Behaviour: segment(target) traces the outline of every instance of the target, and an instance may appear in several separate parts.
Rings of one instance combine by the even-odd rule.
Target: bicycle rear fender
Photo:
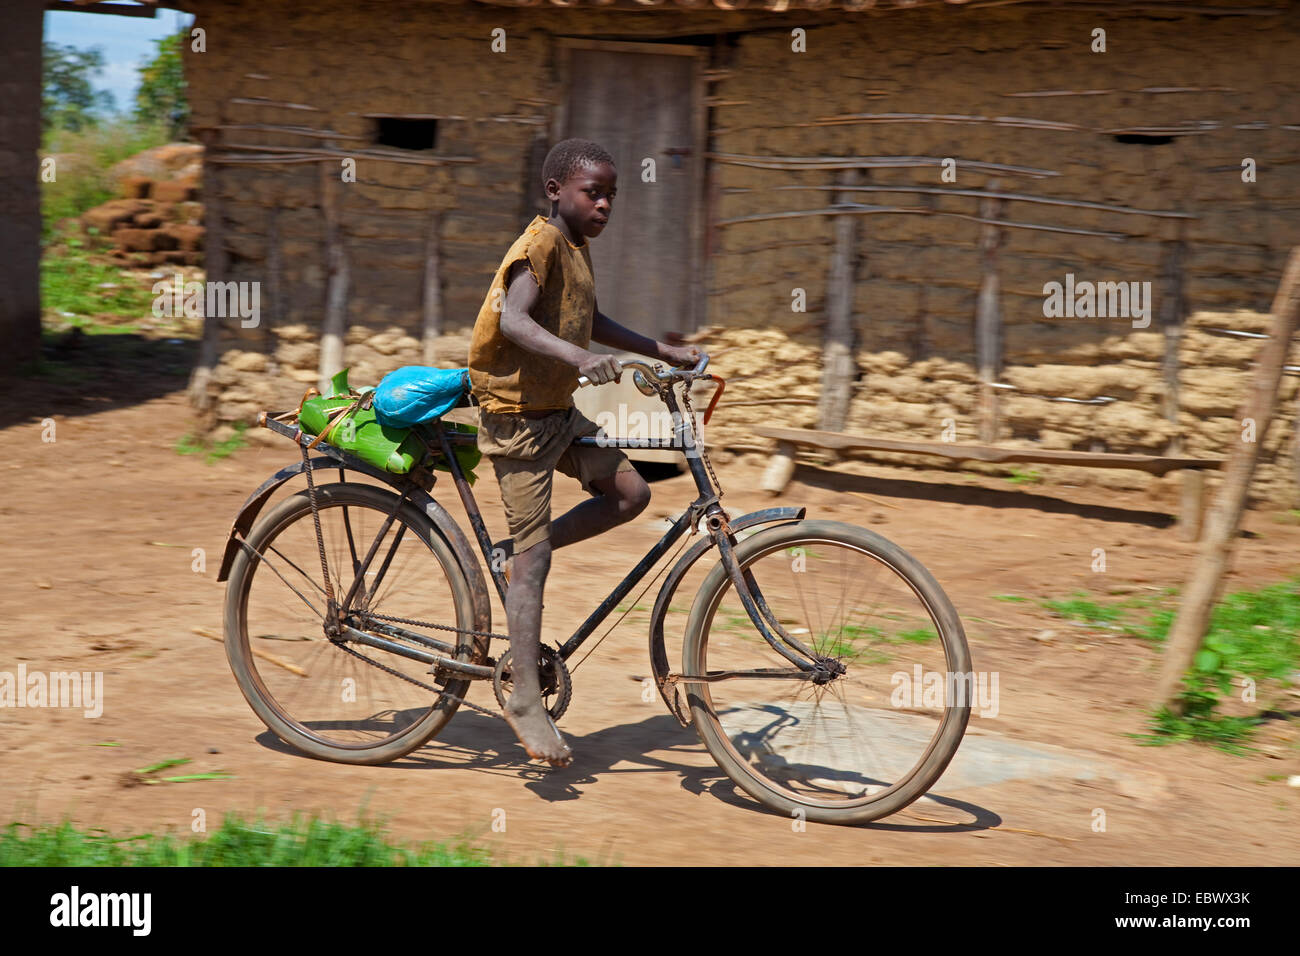
[[[660,590],[651,614],[649,643],[652,669],[660,694],[670,712],[684,728],[692,723],[688,712],[676,707],[675,692],[672,697],[665,685],[670,671],[664,640],[664,622],[671,599],[690,567],[713,546],[712,538],[706,535],[699,540],[677,561],[668,574]],[[802,520],[806,513],[806,508],[781,507],[760,510],[729,520],[729,526],[733,532],[764,524]]]
[[[411,503],[429,518],[435,529],[451,549],[471,589],[475,610],[474,630],[491,631],[491,606],[486,582],[481,566],[464,533],[449,513],[430,495],[403,476],[395,476],[358,460],[347,463],[347,469],[360,471],[387,484],[400,492],[405,490]],[[287,481],[304,472],[303,462],[299,461],[285,467],[266,480],[245,502],[236,517],[227,540],[217,580],[226,582],[235,557],[240,549],[240,540],[246,537],[260,512],[275,491]],[[316,457],[309,460],[314,475],[321,468],[340,468],[340,463],[336,458]]]

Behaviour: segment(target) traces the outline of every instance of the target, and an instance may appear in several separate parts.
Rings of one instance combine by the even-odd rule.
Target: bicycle
[[[972,672],[962,621],[934,578],[915,558],[871,530],[840,522],[805,519],[806,507],[772,507],[733,518],[720,505],[722,490],[699,438],[689,390],[696,380],[718,383],[703,420],[707,424],[726,382],[706,372],[707,354],[693,370],[625,361],[639,391],[663,399],[675,424],[671,440],[586,436],[577,443],[670,448],[683,452],[699,494],[637,564],[558,649],[543,644],[540,664],[544,703],[558,721],[573,695],[568,660],[679,538],[705,531],[687,551],[683,541],[657,595],[650,617],[650,658],[655,683],[668,710],[684,727],[693,725],[719,767],[744,791],[771,810],[816,822],[857,825],[897,812],[930,789],[953,758],[967,725],[971,701],[952,694],[952,679]],[[449,471],[502,604],[509,585],[455,449],[477,438],[436,420],[414,427],[428,453],[408,475],[389,474],[324,441],[308,456],[313,437],[263,411],[258,423],[296,441],[303,459],[268,478],[246,501],[231,530],[218,579],[227,582],[224,637],[229,661],[243,694],[259,717],[281,740],[314,757],[354,764],[381,764],[410,753],[436,736],[461,705],[497,715],[465,698],[475,681],[491,681],[499,705],[509,698],[509,652],[491,657],[492,616],[484,570],[460,526],[432,495],[435,467]],[[665,645],[665,622],[673,596],[692,566],[715,546],[719,557],[698,588],[685,626],[681,672],[671,673]],[[308,484],[256,519],[276,488],[301,473]],[[353,470],[390,485],[392,491],[346,477]],[[315,472],[338,467],[339,481],[319,485]],[[840,606],[861,594],[862,605]],[[938,681],[948,692],[931,695]]]

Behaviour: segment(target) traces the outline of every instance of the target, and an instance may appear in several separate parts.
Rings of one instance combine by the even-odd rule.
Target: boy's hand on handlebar
[[[703,354],[699,347],[694,345],[680,346],[665,345],[660,350],[660,355],[663,360],[677,367],[692,367],[697,364]]]
[[[579,375],[584,376],[593,384],[599,385],[620,379],[622,369],[621,364],[617,359],[608,354],[588,353],[588,358],[578,366]]]

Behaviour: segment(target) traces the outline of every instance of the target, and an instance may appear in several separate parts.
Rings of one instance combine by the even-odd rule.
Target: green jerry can
[[[411,428],[400,428],[383,425],[377,421],[372,407],[358,407],[334,422],[323,439],[336,447],[352,452],[368,463],[394,474],[405,474],[426,456],[426,447]],[[299,416],[299,423],[305,432],[317,436],[326,428],[329,415],[337,409],[350,406],[373,389],[352,390],[347,383],[347,368],[331,378],[331,395],[312,398],[303,403]],[[482,456],[475,445],[457,446],[455,453],[468,479],[472,485],[477,477],[473,471]],[[472,426],[445,422],[443,427],[451,431],[473,433],[477,430]],[[450,470],[442,460],[434,466],[441,470]]]

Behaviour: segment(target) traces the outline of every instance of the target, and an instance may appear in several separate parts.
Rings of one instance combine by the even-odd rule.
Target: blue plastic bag
[[[395,427],[407,427],[434,421],[454,408],[469,388],[468,369],[444,369],[422,366],[406,366],[389,373],[375,389],[373,406],[377,420],[383,425]]]

